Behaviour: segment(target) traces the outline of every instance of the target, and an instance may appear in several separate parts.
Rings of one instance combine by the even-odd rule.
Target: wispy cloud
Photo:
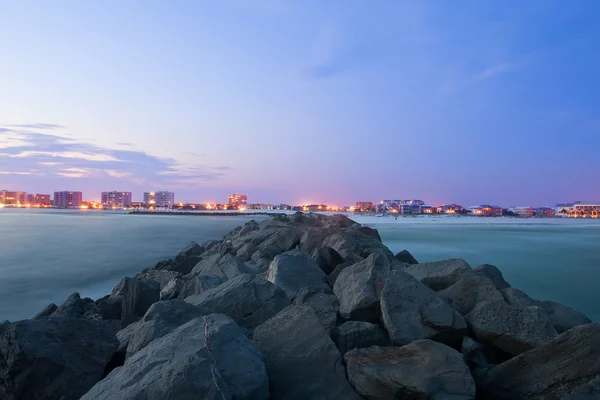
[[[0,169],[3,175],[42,175],[68,179],[85,178],[89,177],[95,180],[123,180],[136,185],[147,185],[167,187],[173,184],[181,184],[180,179],[190,179],[196,182],[214,180],[225,175],[230,168],[226,166],[212,166],[200,163],[182,162],[176,159],[159,157],[138,150],[128,143],[119,143],[113,148],[107,148],[84,142],[50,131],[54,127],[59,128],[59,125],[49,124],[26,124],[22,125],[0,125]]]
[[[519,63],[501,63],[489,67],[471,76],[469,80],[472,82],[477,82],[486,80],[494,78],[498,76],[516,71],[522,67]]]

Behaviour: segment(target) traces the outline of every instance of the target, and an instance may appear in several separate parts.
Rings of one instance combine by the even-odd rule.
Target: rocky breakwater
[[[407,251],[394,255],[383,245],[377,231],[357,224],[346,217],[299,214],[275,217],[260,224],[251,221],[218,241],[188,245],[172,260],[163,261],[131,278],[124,278],[109,295],[96,301],[73,294],[61,305],[49,305],[31,320],[0,323],[0,398],[8,400],[51,399],[117,400],[122,399],[438,399],[550,399],[579,400],[600,398],[600,324],[594,324],[582,314],[558,303],[534,300],[508,284],[498,269],[488,264],[474,268],[459,259],[419,264]]]

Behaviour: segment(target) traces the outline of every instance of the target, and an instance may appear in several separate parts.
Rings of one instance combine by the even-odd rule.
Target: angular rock
[[[281,254],[275,257],[268,270],[267,280],[277,285],[292,298],[301,289],[306,287],[315,288],[330,289],[325,273],[321,270],[316,261],[300,250],[293,250]]]
[[[177,328],[193,319],[204,315],[200,309],[180,299],[165,301],[160,301],[152,305],[141,320],[131,325],[132,331],[129,337],[127,348],[127,357],[130,357],[156,339],[164,336]]]
[[[189,274],[196,264],[202,260],[201,254],[206,251],[206,247],[198,244],[194,242],[190,242],[190,243],[180,250],[176,257],[174,261],[169,264],[165,268],[169,270],[178,272],[184,275]]]
[[[322,246],[330,247],[337,251],[346,261],[354,263],[359,261],[363,258],[365,258],[374,253],[380,253],[384,254],[391,259],[393,256],[389,249],[376,238],[367,235],[358,230],[338,232],[329,236],[323,241]]]
[[[521,290],[510,287],[501,290],[500,291],[503,296],[505,301],[510,305],[522,307],[526,307],[536,305],[536,301],[530,297]]]
[[[212,259],[203,260],[194,267],[191,274],[195,276],[199,276],[203,275],[208,276],[214,276],[219,278],[223,281],[231,279],[243,274],[253,273],[245,264],[243,260],[234,256],[228,254],[215,261]]]
[[[319,266],[323,271],[324,273],[328,275],[333,272],[338,265],[344,263],[344,259],[338,252],[333,249],[329,247],[323,247],[316,250],[314,256]]]
[[[510,284],[504,280],[504,278],[500,270],[496,267],[492,265],[487,264],[483,264],[476,267],[474,271],[477,275],[487,277],[493,282],[497,289],[505,289],[511,286]]]
[[[88,298],[82,300],[79,293],[75,292],[68,297],[67,300],[52,313],[51,317],[76,318],[83,318],[85,313],[91,309],[95,307],[94,301]]]
[[[419,340],[402,347],[380,347],[376,346],[364,349],[355,349],[348,352],[344,358],[346,362],[349,380],[358,393],[368,400],[423,399],[475,400],[476,386],[467,366],[464,362],[461,354],[446,345],[429,340]]]
[[[449,287],[465,277],[475,275],[469,264],[462,259],[451,259],[436,262],[424,263],[407,266],[403,271],[408,273],[418,279],[424,284],[435,291],[439,291]]]
[[[302,231],[296,227],[290,226],[284,226],[279,229],[267,239],[258,245],[258,250],[260,253],[262,258],[274,259],[278,255],[284,252],[294,249],[300,242]]]
[[[357,348],[365,348],[373,346],[385,346],[390,345],[390,341],[385,330],[377,325],[368,322],[358,321],[348,321],[340,326],[334,328],[331,335],[332,339],[336,345],[342,356],[350,350]]]
[[[486,370],[511,358],[511,356],[501,351],[486,343],[480,342],[469,337],[464,337],[461,346],[461,352],[463,355],[467,364],[472,370],[474,375],[480,376],[482,370]]]
[[[180,291],[177,297],[183,299],[193,295],[202,293],[208,290],[213,289],[221,285],[225,280],[215,276],[211,276],[202,275],[198,276],[194,276],[182,282]]]
[[[318,399],[326,400],[351,399],[360,400],[359,396],[355,393],[346,379],[344,366],[338,351],[328,334],[319,322],[314,310],[306,306],[290,306],[274,317],[257,328],[254,333],[254,340],[262,352],[269,376],[269,382],[272,398],[293,400]]]
[[[245,243],[236,253],[236,257],[237,257],[245,261],[249,261],[251,258],[253,253],[254,253],[258,250],[257,246],[250,242],[251,243]]]
[[[267,374],[260,352],[233,320],[223,315],[212,314],[191,320],[169,334],[154,341],[127,360],[124,366],[116,369],[83,396],[81,400],[120,400],[133,399],[156,400],[237,399],[260,400],[269,398],[269,392]]]
[[[121,295],[115,296],[109,295],[100,299],[95,302],[95,307],[94,311],[100,316],[100,319],[109,320],[120,320],[122,316],[122,310],[123,296]]]
[[[48,305],[32,318],[35,319],[39,319],[44,318],[49,316],[53,313],[58,309],[57,305],[53,303],[51,303]]]
[[[392,342],[395,346],[402,346],[420,339],[430,339],[444,343],[454,347],[461,343],[462,339],[467,333],[467,325],[464,318],[433,291],[413,277],[399,270],[394,270],[390,275],[381,296],[381,302],[382,320]]]
[[[576,388],[570,393],[562,398],[561,400],[596,400],[600,398],[600,374],[597,377],[587,383],[580,386]]]
[[[535,303],[544,310],[548,315],[553,325],[559,334],[578,326],[592,323],[592,321],[585,315],[567,306],[551,301],[539,301]]]
[[[391,264],[386,255],[379,253],[374,253],[364,260],[342,270],[335,282],[333,290],[340,302],[340,315],[344,318],[353,320],[372,321],[378,320],[380,315],[380,309],[379,305],[382,291],[386,280],[390,272]]]
[[[262,278],[250,275],[242,275],[224,283],[217,288],[208,290],[200,294],[187,297],[185,301],[198,307],[205,313],[222,313],[231,317],[242,327],[252,330],[275,315],[290,304],[290,300],[280,288],[272,283]]]
[[[504,301],[502,294],[497,290],[495,285],[489,278],[481,276],[474,275],[463,278],[453,285],[443,290],[438,292],[438,295],[446,301],[463,316],[467,315],[478,303],[485,301]]]
[[[353,264],[346,262],[343,263],[338,265],[337,265],[335,269],[327,276],[327,280],[330,286],[334,287],[336,281],[342,271]]]
[[[160,299],[160,286],[158,282],[154,281],[143,281],[127,277],[122,279],[121,283],[118,285],[122,287],[122,307],[121,321],[125,326],[140,319],[152,305]],[[120,289],[117,293],[121,293]]]
[[[395,258],[404,263],[413,265],[414,264],[418,264],[418,262],[408,250],[402,250],[395,255]]]
[[[359,231],[366,235],[379,241],[380,242],[382,242],[381,238],[377,230],[378,229],[371,228],[366,226],[362,226],[357,230]]]
[[[2,326],[0,338],[0,392],[3,400],[56,399],[77,400],[102,378],[105,369],[118,345],[115,335],[116,329],[113,324],[78,318],[47,318],[38,320],[25,320]]]
[[[569,399],[569,396],[583,396],[593,391],[594,382],[600,374],[600,324],[589,324],[576,327],[558,336],[541,346],[521,354],[491,369],[481,382],[481,392],[482,398],[493,400],[507,400],[518,399],[529,400],[546,399],[550,400]],[[572,397],[576,399],[587,397]]]
[[[557,333],[546,313],[540,308],[535,306],[525,307],[511,306],[501,301],[479,303],[466,317],[470,329],[478,340],[488,343],[501,350],[515,356],[539,346],[556,337]]]
[[[171,280],[181,277],[181,273],[175,271],[150,269],[136,275],[134,279],[149,281],[155,281],[159,283],[161,289],[165,287]]]
[[[167,283],[161,290],[159,296],[161,300],[168,300],[173,299],[178,297],[183,285],[183,281],[178,278],[174,278]]]
[[[335,326],[338,320],[339,302],[337,298],[329,288],[325,289],[321,288],[303,288],[298,291],[294,300],[294,305],[303,305],[310,306],[315,312],[319,320],[327,332],[330,332]]]

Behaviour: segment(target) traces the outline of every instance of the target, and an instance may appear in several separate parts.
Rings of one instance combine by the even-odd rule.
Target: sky
[[[419,198],[431,204],[454,203],[544,206],[570,200],[600,200],[600,2],[595,0],[563,1],[390,1],[318,0],[296,1],[255,0],[205,1],[106,0],[101,2],[0,0],[0,188],[42,193],[64,190],[82,190],[86,200],[99,200],[101,191],[132,191],[134,200],[141,200],[144,191],[171,190],[181,202],[226,202],[229,192],[248,193],[250,203],[324,203],[342,205],[393,198]]]

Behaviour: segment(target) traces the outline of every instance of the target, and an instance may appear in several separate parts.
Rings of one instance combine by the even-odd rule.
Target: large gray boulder
[[[337,298],[329,288],[325,289],[321,288],[303,288],[298,291],[294,301],[294,305],[305,305],[313,308],[319,320],[327,332],[330,332],[335,326],[338,320],[339,308],[339,302]]]
[[[350,350],[357,348],[364,348],[374,346],[383,346],[390,345],[390,341],[386,331],[377,325],[368,322],[360,321],[348,321],[343,324],[333,329],[331,336],[339,351],[343,355]]]
[[[4,400],[21,400],[48,399],[77,400],[102,378],[105,369],[118,345],[115,335],[117,329],[114,323],[100,322],[78,318],[46,318],[37,320],[25,320],[3,325],[0,329],[0,397]]]
[[[51,315],[51,317],[79,318],[83,318],[86,313],[93,315],[93,309],[95,308],[95,304],[93,300],[88,298],[82,299],[79,294],[76,292],[70,295],[69,295],[65,302],[54,311]]]
[[[324,273],[329,275],[330,273],[334,271],[337,266],[345,262],[344,258],[340,255],[337,251],[330,247],[322,247],[315,250],[313,256]]]
[[[504,280],[504,278],[500,270],[496,267],[492,265],[486,264],[482,264],[473,269],[477,275],[489,278],[493,282],[497,289],[504,289],[510,287],[510,284]]]
[[[395,346],[402,346],[420,339],[430,339],[445,343],[453,347],[458,345],[467,333],[467,325],[464,318],[433,291],[413,277],[400,270],[394,270],[390,275],[381,296],[381,302],[382,320],[392,342]]]
[[[254,333],[254,340],[262,352],[269,376],[269,382],[272,398],[292,400],[317,399],[327,400],[350,399],[359,400],[360,398],[353,390],[345,377],[345,369],[338,351],[328,334],[320,323],[317,316],[312,308],[305,306],[294,306],[289,307],[257,328]]]
[[[389,249],[376,238],[368,235],[356,229],[341,232],[337,232],[329,236],[323,241],[322,246],[330,247],[337,251],[346,261],[353,262],[358,262],[361,258],[365,258],[374,253],[383,253],[390,259],[394,256]]]
[[[497,348],[514,356],[542,345],[558,335],[546,313],[540,308],[535,306],[523,307],[511,306],[502,301],[493,301],[478,304],[466,317],[470,329],[478,340],[491,344]]]
[[[202,260],[201,254],[202,254],[207,250],[207,246],[200,245],[194,242],[191,242],[181,249],[173,261],[165,264],[159,268],[162,270],[167,270],[179,272],[184,275],[189,273],[193,269],[196,264]]]
[[[308,287],[313,288],[330,289],[326,276],[315,260],[300,250],[293,250],[277,255],[270,265],[268,271],[267,280],[275,284],[279,287],[291,297],[295,296],[300,289]]]
[[[215,400],[232,399],[265,400],[269,398],[268,378],[260,352],[233,320],[222,314],[211,314],[192,320],[166,335],[154,341],[127,360],[123,366],[114,370],[80,399],[85,400],[128,400],[133,399],[156,400],[189,400],[206,399]]]
[[[497,290],[495,285],[489,278],[481,276],[474,275],[463,278],[451,286],[443,290],[438,292],[438,295],[446,301],[463,316],[468,314],[479,303],[485,301],[504,301],[502,294]]]
[[[419,340],[402,347],[380,347],[376,346],[368,348],[351,350],[344,357],[347,366],[348,378],[358,393],[368,400],[423,399],[475,400],[476,386],[468,368],[459,352],[443,344],[429,340]]]
[[[505,301],[510,305],[521,307],[526,307],[536,305],[536,301],[530,297],[525,293],[521,290],[510,287],[499,290],[502,294]]]
[[[112,297],[118,297],[122,298],[122,309],[121,320],[124,326],[125,326],[140,319],[152,305],[160,299],[160,284],[155,281],[148,281],[125,277],[121,281],[113,291]]]
[[[396,260],[397,259],[401,262],[412,265],[414,264],[418,264],[418,262],[414,257],[409,251],[405,249],[399,252],[395,255]]]
[[[199,262],[194,268],[190,274],[194,276],[214,276],[219,278],[223,281],[231,279],[243,274],[253,273],[245,264],[244,260],[229,254],[226,255],[215,260],[212,257]]]
[[[340,312],[341,316],[347,319],[369,321],[378,321],[380,314],[380,309],[379,305],[382,291],[391,268],[391,263],[386,255],[381,253],[374,253],[364,260],[358,263],[348,267],[341,271],[335,282],[333,289],[340,302]]]
[[[405,268],[404,272],[408,273],[418,279],[424,284],[435,291],[439,291],[449,287],[465,277],[474,275],[474,272],[467,262],[462,259],[450,259],[448,260],[410,265]]]
[[[550,301],[539,301],[535,303],[544,310],[548,315],[553,325],[559,334],[578,326],[592,323],[592,321],[585,315],[569,307],[562,304]]]
[[[43,309],[37,314],[32,318],[35,319],[41,319],[49,316],[55,312],[58,308],[58,307],[55,303],[50,303]],[[119,315],[120,317],[120,312]]]
[[[156,339],[161,337],[173,331],[177,328],[193,319],[204,315],[200,309],[180,299],[165,301],[160,301],[152,305],[141,320],[127,327],[131,332],[128,340],[127,351],[127,357],[130,357]]]
[[[300,242],[303,231],[294,226],[288,226],[284,225],[257,246],[258,250],[257,250],[262,258],[274,259],[278,255],[284,252],[294,249]]]
[[[588,324],[571,329],[541,346],[521,354],[491,369],[480,382],[482,398],[493,400],[511,400],[515,399],[530,400],[546,399],[550,400],[569,399],[595,399],[599,397],[583,397],[587,395],[592,395],[594,383],[600,374],[600,324]]]
[[[174,278],[165,284],[161,289],[159,296],[161,300],[168,300],[173,299],[178,297],[182,288],[184,280],[178,278]]]
[[[196,276],[189,276],[181,282],[181,286],[177,295],[177,298],[184,299],[190,296],[202,293],[208,290],[213,289],[221,285],[225,280],[219,277],[215,276],[201,275]]]
[[[200,294],[187,297],[185,301],[198,307],[205,313],[222,313],[231,317],[242,327],[252,330],[275,315],[290,304],[290,301],[284,292],[276,285],[262,278],[250,275],[242,275],[224,283],[217,288],[208,290]]]
[[[159,283],[161,290],[173,279],[181,277],[182,274],[176,271],[164,270],[148,269],[136,275],[134,279],[149,281],[155,281]]]

